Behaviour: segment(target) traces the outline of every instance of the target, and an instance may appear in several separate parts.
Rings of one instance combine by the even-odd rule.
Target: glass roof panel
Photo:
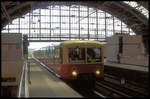
[[[34,40],[38,39],[49,40],[68,40],[68,38],[73,39],[82,39],[82,38],[91,40],[95,39],[96,40],[103,40],[107,37],[111,36],[116,33],[121,33],[132,34],[136,34],[122,22],[118,19],[110,14],[98,9],[93,8],[85,6],[74,5],[70,6],[70,10],[68,6],[53,5],[51,5],[47,7],[52,9],[44,9],[42,6],[42,9],[39,8],[29,12],[31,13],[26,14],[19,18],[14,20],[10,24],[3,28],[4,29],[2,33],[6,32],[11,33],[13,32],[18,33],[29,34],[30,38],[30,39]],[[32,38],[35,37],[37,38]]]
[[[140,5],[135,1],[122,1],[125,3],[131,6],[132,7],[133,7],[139,11],[143,14],[148,18],[149,18],[149,11],[142,6]]]

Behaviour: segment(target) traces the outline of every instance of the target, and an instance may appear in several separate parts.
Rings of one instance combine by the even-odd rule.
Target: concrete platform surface
[[[84,97],[80,95],[80,94],[75,91],[61,80],[61,79],[58,78],[47,70],[41,66],[36,62],[32,61],[34,62],[31,62],[30,67],[30,78],[31,84],[29,84],[29,97],[55,97],[53,98],[58,97],[78,97],[76,98],[82,97]]]
[[[104,66],[116,67],[119,68],[133,70],[145,72],[148,72],[148,67],[146,66],[139,66],[135,65],[121,64],[111,62],[105,61],[104,64]]]

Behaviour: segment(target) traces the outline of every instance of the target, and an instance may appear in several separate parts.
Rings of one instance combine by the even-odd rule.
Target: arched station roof
[[[1,20],[2,24],[1,25],[1,29],[14,19],[19,17],[27,13],[31,10],[41,7],[45,7],[49,5],[65,5],[69,6],[73,4],[80,5],[89,6],[95,8],[97,8],[106,12],[116,17],[121,20],[129,27],[138,35],[143,35],[144,39],[144,43],[148,42],[148,18],[139,11],[133,7],[121,1],[120,2],[110,1],[101,1],[95,2],[89,1],[85,2],[81,1],[71,2],[56,2],[52,1],[46,2],[41,2],[27,1],[23,2],[3,1],[2,3],[1,1],[1,5],[2,15]],[[145,8],[149,11],[148,8],[149,7],[148,4],[150,2],[146,1],[140,1],[136,3]]]

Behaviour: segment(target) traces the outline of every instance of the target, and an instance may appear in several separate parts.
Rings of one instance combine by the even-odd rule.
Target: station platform
[[[131,70],[144,72],[148,72],[148,66],[141,66],[135,65],[121,64],[115,63],[106,61],[105,63],[104,61],[104,66],[107,66],[119,68]]]
[[[51,97],[55,98],[60,97],[70,97],[77,98],[75,97],[80,98],[84,96],[82,96],[78,93],[75,91],[61,80],[61,79],[58,78],[46,69],[43,67],[37,62],[33,59],[30,59],[30,78],[29,78],[31,83],[29,85],[29,97],[48,97],[52,98]]]

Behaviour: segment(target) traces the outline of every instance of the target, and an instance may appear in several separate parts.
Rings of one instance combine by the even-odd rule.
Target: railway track
[[[96,80],[95,88],[91,89],[84,86],[84,83],[76,83],[75,81],[73,82],[62,80],[65,82],[75,90],[83,96],[86,97],[90,98],[89,97],[93,98],[91,97],[98,98],[100,97],[105,98],[116,97],[114,98],[119,97],[144,97],[148,96],[148,86],[142,85],[139,84],[134,82],[128,81],[127,81],[123,79],[122,80],[118,78],[111,75],[105,74],[104,75],[104,80],[102,81]]]
[[[63,80],[64,82],[76,91],[81,95],[86,98],[94,98],[92,97],[97,98],[101,97],[96,93],[96,92],[91,89],[90,89],[85,86],[84,86],[83,82],[79,83],[76,81],[69,81]]]
[[[68,84],[74,89],[78,92],[85,97],[91,98],[93,97],[100,98],[98,97],[105,98],[113,98],[126,97],[130,98],[135,97],[147,97],[148,95],[148,86],[140,85],[138,83],[127,81],[123,79],[122,80],[116,77],[109,75],[105,75],[104,80],[102,81],[97,80],[95,86],[95,88],[91,89],[90,89],[86,87],[81,85],[85,85],[82,83],[80,84],[67,82],[67,84]]]
[[[110,75],[105,75],[104,81],[96,81],[96,85],[95,87],[98,92],[103,94],[104,96],[109,97],[147,97],[148,95],[148,87],[142,87],[135,83],[123,80],[121,80],[117,78]]]

